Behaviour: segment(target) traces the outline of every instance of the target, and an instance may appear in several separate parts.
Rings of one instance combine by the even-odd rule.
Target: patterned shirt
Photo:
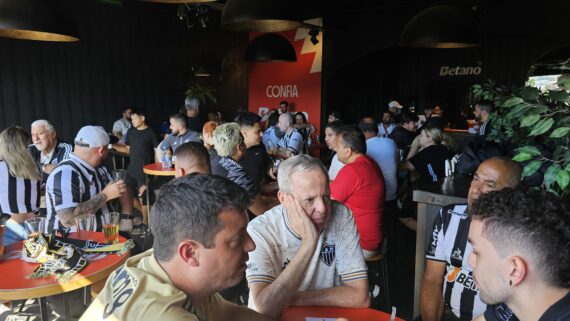
[[[334,200],[331,206],[331,215],[323,230],[320,234],[316,250],[307,268],[306,273],[298,290],[300,291],[321,289],[334,287],[349,282],[362,279],[367,279],[367,269],[359,243],[359,238],[353,216],[346,206]],[[282,205],[278,205],[250,222],[247,229],[256,245],[256,249],[250,253],[246,273],[248,283],[272,283],[295,257],[301,245],[301,238],[292,229],[285,209]],[[249,307],[255,309],[252,296],[250,291]]]
[[[474,282],[472,274],[472,267],[468,262],[468,258],[472,251],[472,247],[468,240],[468,236],[471,218],[467,213],[467,204],[461,204],[459,205],[452,205],[444,207],[434,221],[433,229],[426,253],[426,258],[430,260],[441,261],[447,263],[443,291],[445,304],[450,307],[455,316],[467,320],[471,320],[484,313],[486,306],[480,299],[479,294],[479,290]]]
[[[254,183],[251,177],[243,167],[238,163],[230,157],[221,157],[217,156],[210,159],[212,174],[220,176],[227,178],[241,187],[245,189],[252,198],[256,196],[259,192],[259,186]]]
[[[6,214],[18,214],[36,212],[38,211],[40,204],[40,180],[32,180],[13,176],[10,172],[7,163],[4,161],[0,161],[0,212]]]

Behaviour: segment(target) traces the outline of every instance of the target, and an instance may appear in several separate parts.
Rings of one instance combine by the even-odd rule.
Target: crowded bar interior
[[[570,320],[570,33],[565,26],[570,1],[457,0],[453,1],[396,0],[336,2],[311,0],[0,0],[0,320],[310,320],[440,320]]]

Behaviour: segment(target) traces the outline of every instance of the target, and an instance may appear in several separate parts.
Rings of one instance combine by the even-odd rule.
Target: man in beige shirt
[[[244,307],[225,301],[217,292],[238,283],[243,277],[249,252],[256,248],[246,229],[248,221],[246,210],[250,202],[247,192],[225,178],[201,174],[192,174],[174,180],[163,186],[154,206],[151,219],[154,235],[153,249],[131,258],[121,267],[111,274],[104,288],[82,317],[80,321],[95,320],[119,320],[124,321],[161,320],[165,321],[188,320],[269,320],[268,318]]]

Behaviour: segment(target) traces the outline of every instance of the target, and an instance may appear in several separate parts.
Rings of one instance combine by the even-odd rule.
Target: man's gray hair
[[[194,97],[187,97],[185,100],[185,109],[188,111],[194,111],[199,112],[200,102],[200,100]]]
[[[213,133],[214,146],[219,156],[224,157],[229,157],[233,155],[236,151],[237,146],[243,143],[244,139],[240,131],[240,128],[238,124],[234,122],[228,123],[217,126]]]
[[[31,125],[31,128],[35,127],[40,126],[44,127],[49,133],[55,133],[55,129],[53,125],[48,121],[44,119],[34,121]]]
[[[326,183],[328,187],[329,183],[329,179],[327,171],[322,162],[318,159],[304,154],[294,156],[284,161],[279,165],[278,174],[278,180],[279,190],[289,194],[291,193],[291,178],[290,178],[293,173],[301,173],[316,170],[321,171],[326,178],[327,182]]]

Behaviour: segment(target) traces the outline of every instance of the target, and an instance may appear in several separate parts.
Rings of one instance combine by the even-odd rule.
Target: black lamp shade
[[[289,41],[283,36],[273,33],[268,33],[259,36],[252,40],[245,51],[244,60],[248,62],[295,62],[297,59],[295,50]]]
[[[226,3],[222,12],[222,28],[233,31],[252,31],[275,32],[295,29],[302,24],[302,17],[294,10],[303,7],[295,5],[296,1],[274,0],[228,0]]]
[[[78,41],[79,39],[76,30],[73,25],[57,12],[51,1],[41,0],[0,0],[0,36],[10,38],[44,41],[67,42]]]
[[[550,51],[543,55],[530,67],[528,75],[530,76],[557,75],[566,73],[570,73],[570,47],[562,47]]]
[[[400,40],[400,46],[407,47],[440,48],[462,48],[480,46],[480,35],[477,22],[472,11],[468,8],[454,6],[442,5],[428,8],[422,11],[412,18],[403,30]]]
[[[200,3],[213,2],[217,0],[138,0],[141,1],[145,2],[162,3],[182,4],[185,3]]]

